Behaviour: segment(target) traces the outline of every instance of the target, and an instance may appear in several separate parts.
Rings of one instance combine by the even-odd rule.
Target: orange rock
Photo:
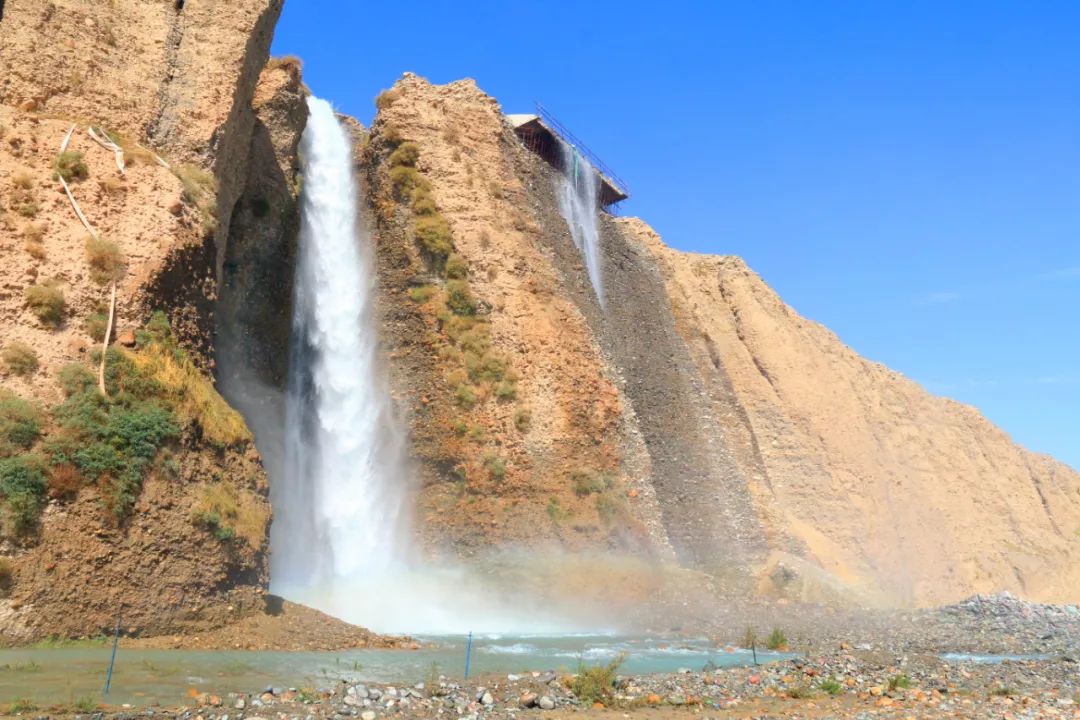
[[[604,709],[605,705],[601,702],[597,701],[596,703],[595,701],[592,707],[595,709]]]
[[[653,705],[661,703],[661,698],[655,694],[649,694],[646,698],[646,703]]]
[[[638,490],[635,488],[633,488],[629,490],[628,495],[630,498],[634,498],[638,497]]]
[[[748,677],[748,682],[752,685],[756,685],[760,684],[761,680],[760,675],[752,675]]]

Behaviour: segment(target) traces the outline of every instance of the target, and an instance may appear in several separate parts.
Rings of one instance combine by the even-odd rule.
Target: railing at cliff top
[[[593,152],[564,126],[548,111],[538,102],[536,102],[537,114],[549,128],[583,155],[595,169],[599,172],[614,186],[616,190],[627,196],[631,194],[628,184],[620,178]]]

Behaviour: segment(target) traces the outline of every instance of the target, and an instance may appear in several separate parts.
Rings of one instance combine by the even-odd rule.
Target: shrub
[[[46,230],[46,224],[39,222],[30,222],[22,227],[21,234],[24,239],[31,243],[39,243],[43,240]]]
[[[14,581],[14,564],[7,558],[0,558],[0,596],[6,597],[10,591]]]
[[[3,498],[3,507],[7,533],[14,536],[26,535],[35,525],[45,503],[46,485],[41,468],[35,463],[23,456],[0,460],[0,494]]]
[[[70,363],[62,368],[58,375],[58,381],[66,398],[94,387],[96,381],[90,370],[80,363]]]
[[[910,678],[904,674],[899,674],[890,678],[889,679],[887,685],[889,691],[895,691],[899,689],[906,689],[910,688],[912,684]]]
[[[88,336],[94,341],[99,343],[104,341],[105,335],[108,328],[108,318],[106,314],[102,313],[95,313],[86,317],[83,327]]]
[[[812,696],[812,690],[807,684],[798,684],[790,687],[786,689],[786,694],[789,698],[796,699],[804,699]]]
[[[74,709],[79,712],[85,714],[95,712],[97,705],[93,698],[89,696],[84,696],[75,700],[73,704]]]
[[[453,250],[452,236],[448,222],[440,215],[423,215],[415,218],[414,229],[415,236],[422,248],[437,262],[443,262]]]
[[[834,696],[840,694],[843,688],[841,684],[835,680],[831,679],[827,679],[819,683],[818,687],[830,696]]]
[[[119,246],[112,242],[98,238],[88,237],[86,243],[87,260],[90,266],[90,276],[93,282],[103,285],[118,281],[122,278],[125,271],[125,261]]]
[[[514,414],[514,427],[520,432],[525,432],[530,427],[532,420],[532,412],[527,408],[518,408]]]
[[[59,500],[71,500],[75,498],[85,482],[84,476],[71,464],[61,464],[50,468],[47,482],[49,497]]]
[[[33,179],[30,173],[23,171],[17,171],[12,177],[12,182],[15,187],[22,190],[29,190],[33,188]]]
[[[33,258],[39,261],[44,260],[47,256],[44,246],[39,242],[27,240],[24,246],[25,251]]]
[[[446,302],[449,309],[456,315],[470,316],[475,314],[477,308],[476,301],[467,282],[463,280],[449,280],[446,286],[447,295]]]
[[[83,157],[82,153],[68,150],[61,153],[57,158],[55,164],[56,173],[66,181],[83,180],[89,177],[89,171]]]
[[[494,392],[496,398],[502,401],[508,401],[516,399],[517,395],[517,387],[515,382],[504,380],[495,385]]]
[[[451,253],[446,260],[444,271],[446,277],[450,279],[465,279],[468,274],[468,266],[464,259],[457,253]]]
[[[401,200],[409,198],[418,190],[422,190],[421,195],[430,192],[428,183],[415,168],[408,166],[393,166],[389,172],[389,177],[395,197]]]
[[[594,473],[590,471],[578,469],[570,473],[571,484],[576,495],[580,497],[585,497],[592,494],[602,492],[610,487],[610,483],[602,476]]]
[[[428,302],[436,293],[436,288],[431,285],[424,285],[418,287],[410,288],[408,292],[411,300],[421,304]]]
[[[196,206],[202,217],[202,229],[205,234],[212,234],[217,228],[217,182],[215,177],[210,173],[194,165],[185,164],[178,166],[174,166],[174,172],[181,182],[183,189],[182,196],[185,201]]]
[[[434,200],[431,195],[430,189],[425,186],[418,186],[411,191],[411,200],[413,212],[417,215],[434,215],[438,214],[438,208]]]
[[[395,88],[392,88],[381,91],[375,98],[375,104],[378,110],[382,110],[389,107],[396,100],[400,97],[401,91]]]
[[[301,73],[303,64],[301,59],[294,55],[284,55],[286,56],[272,57],[268,59],[266,67],[269,69],[283,69],[293,74]]]
[[[116,196],[124,192],[126,188],[122,180],[112,177],[106,177],[104,178],[100,178],[98,182],[102,191],[109,195]]]
[[[37,355],[33,348],[21,342],[13,342],[5,347],[2,353],[2,358],[9,370],[17,375],[24,376],[33,372],[40,366]]]
[[[40,410],[29,402],[5,390],[0,390],[0,456],[12,455],[29,449],[40,437],[42,418]]]
[[[505,477],[506,471],[506,465],[503,459],[494,455],[486,455],[483,460],[484,467],[486,468],[493,479],[501,479]]]
[[[451,428],[456,435],[463,436],[468,432],[468,425],[463,419],[455,419],[451,424]]]
[[[480,442],[486,437],[486,428],[482,425],[475,425],[470,429],[468,434],[471,439]]]
[[[35,217],[39,210],[38,206],[33,202],[27,202],[21,204],[17,207],[17,211],[21,216],[29,218]]]
[[[66,314],[66,303],[63,292],[53,281],[49,283],[34,285],[27,288],[25,292],[25,297],[27,305],[31,311],[44,326],[57,329],[63,322]]]
[[[474,389],[468,384],[461,383],[456,386],[455,395],[458,404],[467,409],[472,409],[477,404],[478,399]]]
[[[599,702],[608,704],[613,696],[615,681],[618,669],[625,659],[621,655],[605,665],[587,666],[580,660],[577,673],[568,683],[568,687],[581,702],[588,704]]]
[[[37,709],[37,708],[29,698],[20,698],[13,700],[9,707],[9,712],[12,714],[17,714],[31,712]]]
[[[419,147],[413,142],[407,141],[398,146],[390,155],[389,160],[391,167],[415,167],[419,157]]]
[[[1000,686],[991,691],[991,696],[1004,697],[1010,697],[1015,696],[1016,692],[1013,688],[1006,686]]]
[[[757,633],[751,626],[747,626],[744,632],[743,644],[743,648],[748,649],[756,647],[757,643]]]
[[[766,642],[767,649],[774,651],[783,651],[787,649],[788,645],[788,641],[783,631],[779,628],[774,628]]]
[[[618,514],[620,506],[619,502],[608,493],[601,493],[596,495],[594,503],[599,517],[605,522],[609,522]]]

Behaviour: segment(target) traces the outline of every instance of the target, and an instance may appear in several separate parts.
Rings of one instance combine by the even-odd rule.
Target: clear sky
[[[742,256],[796,311],[829,327],[858,352],[904,373],[933,391],[975,405],[1022,444],[1080,467],[1080,2],[922,2],[769,2],[390,2],[287,0],[272,51],[302,56],[311,90],[367,124],[374,114],[373,97],[407,70],[439,83],[471,76],[509,112],[528,112],[539,100],[630,184],[633,194],[622,211],[645,218],[673,248]]]

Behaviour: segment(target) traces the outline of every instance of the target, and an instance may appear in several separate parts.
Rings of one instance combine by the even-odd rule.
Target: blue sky
[[[975,405],[1024,445],[1080,467],[1080,2],[560,2],[556,3],[464,2],[373,3],[288,0],[274,42],[273,53],[300,55],[311,90],[367,124],[374,115],[373,97],[407,70],[439,83],[471,76],[509,112],[529,112],[538,99],[628,182],[634,194],[622,211],[645,218],[674,248],[742,256],[799,313],[825,324],[856,350],[912,377],[932,391]]]

